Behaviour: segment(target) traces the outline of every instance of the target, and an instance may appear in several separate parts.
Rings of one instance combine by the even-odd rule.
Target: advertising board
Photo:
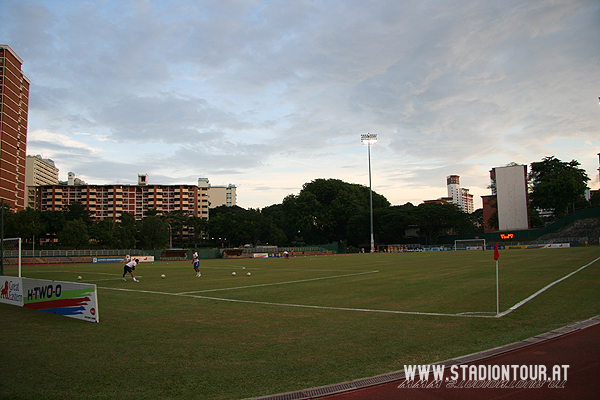
[[[1,277],[0,282],[0,302],[60,315],[92,322],[99,322],[96,285],[70,282],[11,277]]]

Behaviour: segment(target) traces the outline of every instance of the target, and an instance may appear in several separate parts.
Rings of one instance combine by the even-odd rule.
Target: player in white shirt
[[[201,277],[201,274],[199,270],[200,263],[199,262],[198,254],[195,250],[192,256],[193,258],[193,265],[194,269],[196,272],[196,277]]]
[[[139,259],[134,259],[130,261],[124,266],[124,271],[122,279],[124,281],[126,281],[125,276],[128,273],[130,273],[132,277],[134,282],[138,282],[140,281],[135,278],[133,271],[134,271],[136,266],[139,261]]]

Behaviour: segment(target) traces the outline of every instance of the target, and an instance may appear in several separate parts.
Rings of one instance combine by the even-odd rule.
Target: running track
[[[568,365],[567,378],[563,388],[549,388],[545,382],[541,388],[449,388],[443,381],[439,388],[399,388],[399,385],[406,385],[403,371],[388,374],[335,385],[257,398],[263,400],[289,400],[312,399],[341,400],[393,400],[484,399],[534,400],[559,399],[596,400],[600,399],[600,315],[593,318],[513,344],[439,363],[446,366],[445,376],[450,377],[449,368],[453,365],[485,366],[528,365],[545,365],[550,374],[554,365]],[[434,382],[431,376],[429,381]],[[517,382],[513,381],[512,386]]]

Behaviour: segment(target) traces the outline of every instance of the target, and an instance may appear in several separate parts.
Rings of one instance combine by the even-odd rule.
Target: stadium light
[[[372,134],[369,133],[365,134],[361,134],[361,140],[362,144],[366,144],[368,147],[368,155],[369,177],[370,201],[370,223],[371,243],[371,247],[370,251],[371,253],[375,252],[374,236],[373,229],[373,207],[372,194],[371,171],[370,148],[371,144],[376,144],[377,140],[377,134]]]

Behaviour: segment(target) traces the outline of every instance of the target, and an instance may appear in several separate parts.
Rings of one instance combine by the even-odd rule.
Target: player
[[[134,271],[136,266],[139,261],[140,260],[136,258],[128,262],[124,267],[124,271],[122,279],[124,281],[126,281],[125,276],[128,273],[130,273],[132,277],[134,282],[138,282],[140,281],[135,278],[133,271]]]
[[[284,259],[285,261],[289,260],[289,255],[288,251],[284,251]]]
[[[201,274],[199,270],[200,263],[199,262],[198,254],[195,250],[192,256],[193,258],[193,265],[194,269],[196,272],[196,277],[201,277]]]

